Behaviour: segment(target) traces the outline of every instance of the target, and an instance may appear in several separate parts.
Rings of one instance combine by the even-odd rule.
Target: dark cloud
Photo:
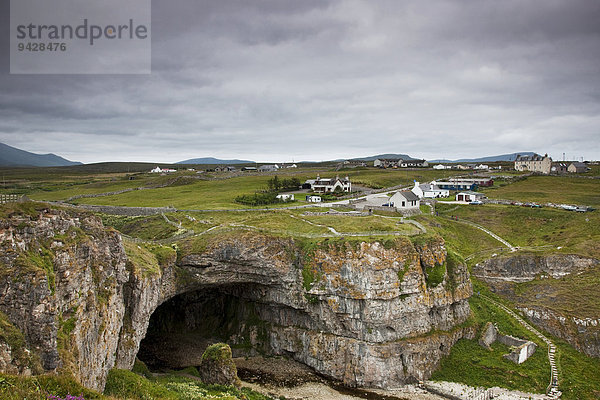
[[[478,1],[281,1],[179,1],[153,1],[152,16],[152,74],[147,76],[96,75],[92,76],[41,75],[35,76],[9,75],[6,57],[0,65],[0,141],[32,151],[53,152],[85,162],[111,160],[175,161],[198,156],[232,157],[279,161],[307,159],[317,160],[395,152],[430,158],[454,158],[529,150],[560,156],[564,153],[595,159],[600,158],[598,139],[600,131],[600,3],[594,0]],[[0,0],[0,25],[6,34],[0,37],[1,54],[8,54],[8,1]]]

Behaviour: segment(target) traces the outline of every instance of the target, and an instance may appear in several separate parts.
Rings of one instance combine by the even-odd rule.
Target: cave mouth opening
[[[246,357],[269,353],[269,342],[268,338],[271,325],[263,316],[271,313],[269,306],[258,301],[265,291],[260,285],[237,284],[210,287],[178,295],[160,305],[151,316],[146,334],[140,345],[137,357],[153,371],[180,369],[201,364],[202,354],[209,345],[220,342],[229,344],[234,357]]]

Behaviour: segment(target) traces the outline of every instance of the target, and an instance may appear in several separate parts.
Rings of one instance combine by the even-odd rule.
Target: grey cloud
[[[600,158],[598,147],[600,104],[600,2],[580,0],[508,1],[322,1],[154,1],[152,13],[152,76],[20,76],[7,74],[8,64],[0,75],[0,140],[26,149],[75,154],[71,158],[89,161],[120,159],[172,161],[199,156],[255,158],[259,160],[306,159],[318,160],[399,151],[426,158],[449,158],[528,150],[553,153],[578,152],[592,158]],[[9,44],[0,39],[1,51]]]

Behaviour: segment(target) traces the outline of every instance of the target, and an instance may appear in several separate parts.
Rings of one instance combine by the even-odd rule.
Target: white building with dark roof
[[[339,189],[344,192],[351,192],[352,186],[349,177],[347,176],[343,179],[338,176],[334,178],[321,178],[318,175],[316,180],[307,180],[305,184],[309,184],[312,191],[316,193],[332,193]]]
[[[421,199],[426,198],[432,198],[449,197],[449,189],[442,189],[434,183],[425,183],[421,184],[415,180],[415,185],[411,191]]]
[[[389,200],[389,204],[395,208],[399,211],[404,212],[420,212],[420,198],[411,191],[399,191],[392,195]]]

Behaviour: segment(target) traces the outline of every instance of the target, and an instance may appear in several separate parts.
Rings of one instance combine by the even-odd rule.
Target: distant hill
[[[378,155],[370,156],[368,157],[356,158],[356,160],[367,161],[373,161],[377,159],[412,159],[412,157],[408,155],[404,154],[382,154]]]
[[[429,163],[471,163],[492,162],[496,162],[503,161],[510,162],[515,161],[517,155],[533,155],[537,153],[531,152],[519,152],[517,153],[505,154],[501,155],[491,156],[478,158],[466,159],[451,160],[443,159],[432,160],[428,160]]]
[[[12,167],[23,166],[47,167],[60,166],[82,165],[82,163],[70,161],[54,154],[37,154],[29,152],[1,143],[0,144],[0,166],[8,166]]]
[[[244,160],[240,160],[236,159],[228,160],[217,159],[212,157],[206,157],[202,158],[189,159],[182,161],[177,162],[176,164],[248,164],[255,163],[254,161]]]

